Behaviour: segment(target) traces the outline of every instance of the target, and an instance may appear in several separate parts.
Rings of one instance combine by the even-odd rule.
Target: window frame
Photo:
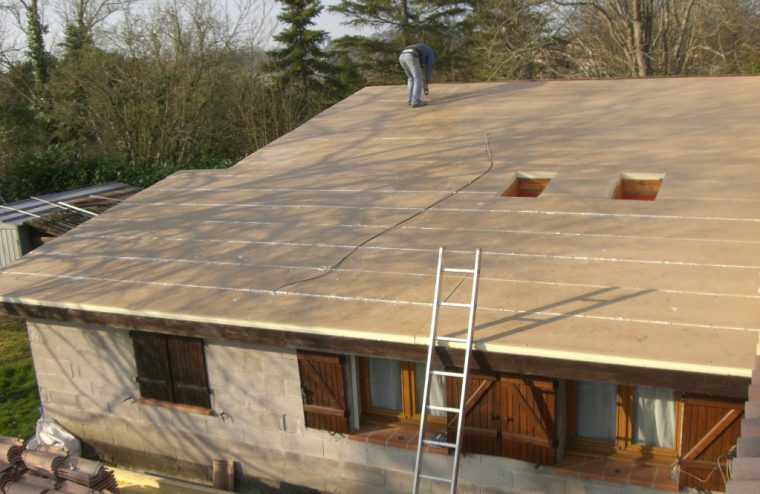
[[[368,357],[357,357],[362,417],[371,421],[394,422],[420,422],[421,414],[416,412],[416,390],[415,383],[417,376],[415,367],[417,362],[389,359],[400,363],[401,398],[402,410],[396,411],[371,406],[369,366]],[[446,416],[435,416],[428,414],[428,421],[432,423],[447,424]]]
[[[634,430],[635,386],[617,385],[615,411],[615,440],[611,442],[603,440],[577,436],[577,404],[576,381],[567,381],[567,440],[568,449],[575,452],[609,456],[633,457],[639,459],[650,459],[671,462],[677,458],[681,437],[682,413],[682,404],[679,393],[674,389],[674,443],[673,448],[667,448],[638,444],[634,443]]]
[[[205,415],[212,415],[211,400],[211,391],[208,376],[208,368],[206,359],[205,340],[198,338],[140,331],[131,331],[130,335],[132,340],[135,363],[136,376],[135,380],[140,394],[139,402],[146,405],[172,409]],[[148,340],[162,341],[161,353],[166,356],[166,373],[163,377],[170,392],[170,399],[163,397],[145,396],[145,390],[142,384],[142,380],[155,380],[155,377],[149,377],[146,369],[140,367],[145,358],[138,356],[139,349],[136,340],[143,338],[143,343]],[[180,366],[186,366],[188,362],[182,362],[177,353],[177,349],[173,350],[173,343],[188,344],[197,349],[202,363],[202,369],[195,369],[195,377],[200,381],[189,384],[174,374],[174,369]],[[204,403],[190,403],[178,397],[178,388],[186,388],[195,386],[205,397]]]

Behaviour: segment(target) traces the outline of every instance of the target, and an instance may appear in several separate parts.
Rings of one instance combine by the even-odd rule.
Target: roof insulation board
[[[362,90],[226,170],[178,172],[27,256],[0,275],[0,299],[7,302],[347,337],[427,345],[438,246],[446,247],[448,266],[471,267],[474,248],[483,248],[482,273],[475,339],[486,351],[737,376],[750,376],[760,327],[760,119],[760,77],[486,83],[433,85],[429,107],[408,109],[404,86],[372,87]],[[623,177],[665,177],[654,201],[617,200],[610,198]],[[501,196],[517,176],[553,177],[538,198]],[[469,281],[447,278],[443,292],[449,301],[466,301]],[[441,315],[443,333],[463,334],[461,312]]]

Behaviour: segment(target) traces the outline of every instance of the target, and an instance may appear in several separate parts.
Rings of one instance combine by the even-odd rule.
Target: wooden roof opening
[[[623,173],[612,195],[612,199],[654,201],[662,186],[665,174],[627,173]]]
[[[502,194],[502,196],[511,197],[538,197],[549,184],[556,174],[552,172],[517,172],[515,178],[506,190]]]

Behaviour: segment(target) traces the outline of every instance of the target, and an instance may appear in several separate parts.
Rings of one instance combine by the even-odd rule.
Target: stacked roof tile
[[[66,480],[66,489],[60,492],[71,492],[76,494],[83,491],[74,489],[76,485],[85,486],[99,492],[105,490],[116,492],[118,488],[112,471],[106,469],[102,463],[84,459],[79,459],[75,468],[58,468],[57,473],[58,477]]]
[[[48,446],[43,446],[36,450],[25,450],[23,440],[0,436],[0,493],[5,494],[118,494],[119,490],[113,472],[106,468],[102,463],[85,459],[69,457],[65,450]]]
[[[6,492],[5,487],[9,484],[19,479],[23,473],[24,469],[22,461],[23,441],[19,439],[0,436],[0,492]]]

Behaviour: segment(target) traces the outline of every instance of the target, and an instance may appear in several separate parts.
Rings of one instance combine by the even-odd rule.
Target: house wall
[[[289,486],[298,485],[321,491],[341,493],[409,493],[411,488],[415,451],[351,440],[342,435],[304,428],[298,365],[295,350],[206,340],[206,356],[213,416],[206,416],[140,404],[132,343],[127,331],[98,327],[29,321],[28,329],[41,398],[47,416],[54,418],[89,445],[115,459],[160,472],[174,465],[174,475],[199,476],[198,472],[206,472],[213,459],[226,458],[239,461],[245,485]],[[550,467],[536,468],[529,463],[482,455],[468,455],[462,458],[459,493],[489,494],[527,492],[561,494],[588,493],[652,493],[652,490],[600,482],[596,483],[560,475]],[[439,475],[445,476],[449,469],[449,457],[427,455]],[[424,483],[421,492],[445,492],[444,485]],[[201,466],[194,470],[186,465]]]

